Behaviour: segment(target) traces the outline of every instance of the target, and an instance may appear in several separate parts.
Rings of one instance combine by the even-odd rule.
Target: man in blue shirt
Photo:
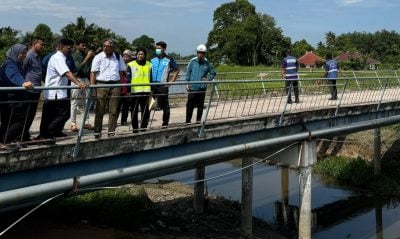
[[[41,82],[43,77],[43,72],[41,59],[41,55],[44,49],[45,44],[43,39],[39,38],[36,38],[32,41],[31,48],[28,52],[23,64],[23,69],[26,75],[26,79],[32,82],[36,86],[41,86]],[[40,97],[41,91],[29,91],[25,94],[27,95],[27,100],[31,102],[28,103],[26,124],[24,128],[23,137],[23,141],[30,141],[30,135],[29,130],[32,124],[36,114],[38,104]]]
[[[288,96],[287,103],[290,104],[292,103],[291,94],[291,88],[295,89],[294,90],[295,98],[295,102],[299,104],[299,100],[298,79],[298,69],[299,65],[297,60],[296,57],[292,56],[291,54],[291,50],[287,50],[286,53],[286,57],[282,60],[281,67],[281,79],[285,79],[285,83],[286,93]]]
[[[152,83],[163,83],[166,85],[156,85],[152,86],[152,94],[156,97],[158,105],[163,111],[163,120],[162,127],[164,128],[168,127],[170,116],[170,108],[168,96],[169,92],[169,87],[165,83],[176,81],[179,73],[179,69],[174,59],[168,56],[166,53],[167,44],[162,41],[156,43],[156,56],[151,60],[152,66]],[[170,72],[174,72],[172,77],[170,80]]]
[[[326,58],[325,68],[325,72],[324,77],[326,77],[328,81],[329,91],[330,89],[331,98],[328,99],[330,100],[337,100],[337,95],[336,78],[338,78],[339,68],[337,61],[334,59],[332,59],[332,55],[331,53],[327,53]]]
[[[212,65],[205,56],[207,51],[207,49],[205,45],[202,44],[197,47],[197,56],[191,59],[188,65],[186,77],[186,81],[189,82],[186,86],[186,90],[188,91],[188,99],[186,109],[186,123],[190,124],[194,108],[197,107],[196,123],[200,123],[202,116],[204,105],[204,101],[206,93],[206,89],[207,85],[200,83],[189,83],[195,81],[212,81],[216,75],[216,71]]]

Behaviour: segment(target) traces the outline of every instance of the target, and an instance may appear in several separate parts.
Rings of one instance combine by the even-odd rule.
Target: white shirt
[[[121,56],[119,58],[119,62],[115,54],[117,54],[118,53],[113,53],[112,57],[107,57],[105,53],[101,52],[94,57],[91,68],[91,72],[95,72],[96,74],[96,80],[101,81],[107,82],[110,81],[119,81],[120,79],[120,71],[125,71],[126,67]]]
[[[58,86],[68,86],[68,80],[64,73],[70,71],[66,63],[66,57],[62,52],[58,51],[49,59],[45,81],[45,87]],[[67,89],[59,89],[55,90],[45,90],[44,95],[45,99],[50,99],[50,100],[67,98]]]

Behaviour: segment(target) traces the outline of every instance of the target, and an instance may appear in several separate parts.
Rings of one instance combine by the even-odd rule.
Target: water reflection
[[[378,238],[398,238],[400,234],[400,212],[397,200],[386,200],[368,195],[362,195],[358,193],[323,180],[317,175],[312,176],[312,205],[310,213],[312,217],[312,238]],[[264,164],[256,164],[254,168],[253,212],[254,216],[274,225],[288,238],[298,238],[300,204],[299,175],[298,171],[286,168],[281,168]],[[241,176],[239,172],[207,182],[206,188],[210,194],[222,195],[230,199],[240,201],[241,195]],[[234,163],[221,163],[206,168],[206,178],[214,177],[237,169],[240,164]],[[193,170],[167,176],[161,179],[175,179],[184,183],[193,182]]]

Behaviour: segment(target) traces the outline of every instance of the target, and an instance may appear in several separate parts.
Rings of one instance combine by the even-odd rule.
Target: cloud
[[[206,6],[206,5],[205,1],[193,0],[166,0],[162,1],[156,0],[145,0],[147,1],[139,0],[132,0],[135,2],[139,2],[145,4],[152,5],[157,7],[170,8],[175,8],[191,10],[196,10]]]
[[[344,7],[351,7],[370,8],[376,7],[383,8],[389,8],[396,7],[400,6],[400,2],[397,0],[336,0],[336,2],[339,6]]]

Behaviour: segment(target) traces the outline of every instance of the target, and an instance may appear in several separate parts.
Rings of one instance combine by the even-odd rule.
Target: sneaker
[[[128,124],[127,123],[126,121],[123,122],[121,122],[121,126],[122,124],[123,126]]]
[[[60,132],[56,133],[55,132],[54,137],[64,137],[69,136],[67,134]]]
[[[115,133],[114,132],[110,132],[109,134],[108,132],[108,137],[114,137],[115,135]]]
[[[168,125],[162,125],[161,129],[162,128],[163,129],[168,128]]]
[[[186,122],[186,125],[191,125],[191,122]]]
[[[73,132],[79,132],[79,130],[75,124],[74,124],[70,126],[70,131]]]
[[[84,129],[90,130],[94,130],[94,128],[90,123],[86,123],[88,124],[85,124]]]
[[[94,135],[95,139],[100,139],[101,137],[101,133],[95,133]]]

